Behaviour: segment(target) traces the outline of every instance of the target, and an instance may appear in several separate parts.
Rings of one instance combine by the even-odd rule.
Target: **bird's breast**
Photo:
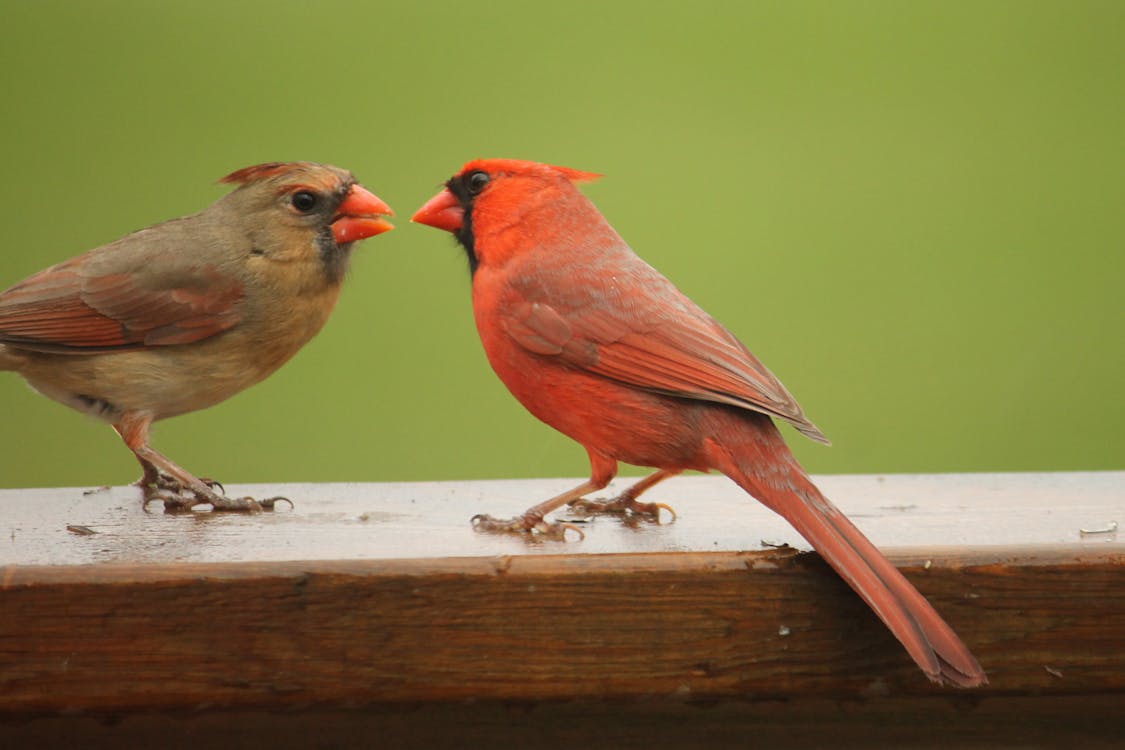
[[[631,464],[673,468],[705,468],[701,462],[701,435],[696,425],[697,405],[627,385],[592,372],[560,356],[533,351],[521,345],[506,331],[507,305],[497,305],[495,299],[485,298],[473,304],[477,327],[487,357],[494,371],[516,399],[537,418],[588,448]]]

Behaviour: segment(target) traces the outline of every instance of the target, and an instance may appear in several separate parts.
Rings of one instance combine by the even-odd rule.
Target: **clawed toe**
[[[144,487],[144,494],[142,504],[146,507],[150,502],[159,501],[163,503],[165,511],[169,513],[189,512],[197,505],[207,501],[196,497],[194,493],[189,492],[174,491],[170,489],[149,485]]]
[[[230,498],[224,495],[220,495],[211,503],[213,511],[218,512],[259,512],[265,510],[266,506],[261,502],[251,497]]]
[[[153,488],[177,493],[191,490],[179,480],[161,471],[147,472],[136,484],[144,488]],[[216,479],[202,477],[197,480],[210,490],[219,494],[225,494],[225,486]]]
[[[572,531],[578,534],[578,541],[583,540],[585,536],[584,532],[574,524],[559,522],[548,522],[541,517],[528,515],[520,516],[510,519],[497,519],[491,516],[479,513],[470,520],[475,531],[486,533],[517,534],[540,540],[566,541],[566,531]]]
[[[677,515],[673,508],[666,504],[660,503],[643,503],[624,495],[610,500],[589,500],[585,498],[580,498],[569,503],[568,507],[574,512],[584,515],[612,515],[626,518],[628,520],[643,520],[654,523],[661,523],[660,516],[661,509],[665,511],[671,516],[669,522],[675,522]]]
[[[213,511],[248,512],[273,511],[277,502],[284,502],[289,504],[290,508],[294,507],[293,503],[288,497],[278,496],[258,500],[252,497],[231,498],[221,495],[218,503],[212,502]]]
[[[630,511],[635,515],[643,517],[657,523],[661,523],[660,516],[660,510],[666,511],[670,516],[669,523],[675,522],[678,516],[674,509],[669,505],[662,503],[635,503],[636,509]]]
[[[162,474],[155,481],[147,477],[138,482],[144,492],[143,502],[146,506],[153,501],[162,501],[166,512],[174,513],[187,512],[199,505],[210,505],[214,512],[252,512],[272,511],[278,502],[286,502],[291,508],[295,506],[289,498],[278,496],[260,500],[250,497],[231,498],[225,495],[225,489],[221,483],[210,479],[200,479],[200,485],[193,487],[186,487],[172,477]],[[216,492],[216,486],[220,491]]]

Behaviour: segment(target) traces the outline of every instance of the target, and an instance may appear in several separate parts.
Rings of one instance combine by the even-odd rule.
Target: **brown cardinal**
[[[354,242],[393,229],[383,216],[393,214],[385,203],[358,184],[349,172],[332,166],[299,162],[262,164],[237,170],[220,181],[239,186],[203,211],[144,229],[37,273],[0,294],[0,370],[15,370],[43,395],[111,423],[142,465],[146,500],[160,498],[172,509],[209,503],[215,510],[252,510],[272,506],[272,501],[228,497],[214,490],[218,483],[199,479],[150,447],[148,437],[151,422],[212,406],[267,377],[289,359],[321,329],[335,305]]]
[[[467,253],[472,276],[472,301],[477,328],[490,364],[511,392],[533,415],[585,446],[592,467],[590,480],[509,520],[478,516],[473,523],[482,530],[563,535],[560,524],[545,524],[544,515],[568,503],[593,511],[657,515],[661,506],[639,503],[636,497],[659,482],[686,470],[718,470],[791,523],[874,610],[931,680],[968,688],[986,683],[985,673],[964,644],[927,601],[816,487],[789,451],[772,419],[781,418],[815,441],[828,442],[778,380],[735,337],[636,255],[574,184],[599,175],[525,161],[492,159],[468,162],[411,220],[452,232]],[[582,497],[606,486],[616,473],[619,461],[658,469],[610,502],[596,503]]]

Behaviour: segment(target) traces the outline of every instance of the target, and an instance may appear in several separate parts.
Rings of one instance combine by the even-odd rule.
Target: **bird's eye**
[[[480,171],[474,171],[468,175],[466,182],[469,193],[474,196],[478,194],[490,180],[490,176],[486,172]]]
[[[291,204],[298,212],[307,213],[311,211],[317,206],[319,201],[317,194],[306,190],[300,190],[293,193],[290,199]]]

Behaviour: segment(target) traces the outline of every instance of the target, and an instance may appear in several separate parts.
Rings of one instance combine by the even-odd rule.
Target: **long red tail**
[[[763,418],[756,420],[751,440],[736,445],[714,446],[715,466],[757,499],[786,519],[866,602],[904,646],[909,654],[931,680],[961,687],[975,687],[988,682],[984,671],[966,646],[929,603],[837,507],[822,495],[792,456],[771,420]]]

